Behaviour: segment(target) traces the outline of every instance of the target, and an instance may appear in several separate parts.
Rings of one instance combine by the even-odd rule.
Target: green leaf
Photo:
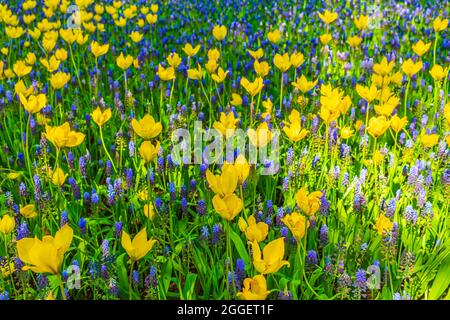
[[[172,261],[170,260],[168,261],[167,261],[162,270],[161,281],[159,281],[158,286],[158,292],[159,298],[164,300],[166,297],[169,287],[171,279],[172,273]]]
[[[190,300],[195,299],[195,292],[194,294],[197,277],[197,275],[192,273],[189,273],[186,277],[185,285],[184,286],[181,299],[186,300]]]
[[[429,299],[434,300],[435,300],[439,299],[450,286],[450,255],[448,255],[441,265],[434,280],[433,284],[430,290],[430,292]]]
[[[233,242],[238,252],[240,257],[244,262],[246,266],[249,266],[250,265],[250,261],[246,246],[244,244],[238,234],[237,234],[232,230],[231,229],[230,235],[231,239]]]

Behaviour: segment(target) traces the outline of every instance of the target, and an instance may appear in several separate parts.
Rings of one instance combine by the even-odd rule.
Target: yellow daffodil
[[[257,275],[252,278],[248,278],[244,279],[243,284],[242,292],[237,292],[237,297],[243,300],[265,300],[270,292],[267,289],[266,278],[262,275]]]
[[[21,269],[25,271],[30,270],[37,273],[49,273],[55,275],[59,275],[64,257],[72,242],[73,236],[73,230],[66,224],[61,229],[56,232],[55,237],[49,236],[44,236],[42,240],[35,238],[24,238],[18,241],[17,244],[18,255],[21,261],[23,261],[26,265]]]
[[[146,228],[143,228],[132,240],[127,232],[122,231],[122,235],[121,242],[122,246],[125,250],[132,261],[138,261],[144,257],[150,252],[154,245],[158,241],[151,239],[147,239],[147,233]]]
[[[160,134],[162,130],[162,126],[161,122],[155,122],[154,118],[150,114],[146,114],[141,120],[132,119],[131,124],[133,129],[136,134],[145,140],[149,140],[156,137]]]
[[[257,241],[255,240],[251,242],[253,253],[253,263],[256,271],[262,274],[268,274],[277,272],[281,268],[285,265],[290,266],[289,261],[283,260],[285,248],[284,237],[282,237],[272,241],[265,246],[262,252]]]
[[[285,216],[286,217],[282,218],[282,222],[287,226],[292,233],[298,244],[303,237],[304,237],[305,233],[309,226],[309,222],[306,218],[306,217],[302,215],[297,212],[293,212],[293,213],[285,215]]]

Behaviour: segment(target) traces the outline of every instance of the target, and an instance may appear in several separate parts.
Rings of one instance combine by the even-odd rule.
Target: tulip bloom
[[[368,130],[369,134],[373,136],[375,138],[377,138],[385,133],[390,124],[388,120],[387,120],[385,116],[381,116],[377,117],[372,117],[369,122],[367,130]]]
[[[422,129],[421,133],[419,138],[421,143],[423,147],[428,148],[430,148],[434,146],[438,143],[439,137],[439,135],[437,134],[430,134],[424,129]]]
[[[35,206],[32,204],[28,204],[27,206],[21,207],[19,211],[22,216],[28,219],[33,218],[37,216],[37,211],[36,213]]]
[[[67,178],[68,174],[65,174],[63,170],[61,168],[57,168],[54,172],[52,176],[52,183],[57,186],[61,187],[64,183],[66,178]]]
[[[22,268],[23,271],[30,270],[37,273],[49,273],[55,275],[59,275],[62,263],[64,259],[64,255],[70,246],[73,238],[73,230],[66,223],[60,230],[56,232],[55,237],[49,236],[45,236],[41,241],[37,238],[24,238],[18,241],[17,244],[18,256],[27,265]]]
[[[247,161],[244,155],[243,154],[239,154],[237,158],[235,160],[234,164],[231,164],[225,161],[225,162],[222,167],[222,171],[227,170],[228,170],[227,166],[231,166],[234,170],[238,177],[238,183],[242,185],[247,178],[249,174],[250,170],[250,166]]]
[[[306,231],[309,226],[309,222],[302,214],[301,216],[298,212],[294,212],[290,214],[287,214],[282,220],[282,221],[289,229],[292,233],[297,242],[298,243],[304,236]]]
[[[42,94],[34,95],[30,95],[27,100],[27,98],[21,93],[19,93],[20,102],[21,102],[25,109],[26,110],[30,113],[36,113],[41,111],[45,106],[47,102],[47,100],[46,95]]]
[[[240,229],[245,235],[248,241],[252,242],[255,241],[260,242],[265,240],[268,234],[268,226],[265,222],[260,222],[256,223],[256,219],[253,215],[248,218],[247,223],[241,216],[239,219],[238,224]]]
[[[157,74],[159,78],[163,81],[169,81],[175,79],[175,71],[173,67],[164,68],[161,64],[159,64]]]
[[[248,129],[248,130],[247,134],[249,138],[251,143],[255,146],[261,148],[265,147],[272,139],[272,133],[269,129],[268,125],[265,121],[258,126],[256,130],[252,128]]]
[[[198,52],[200,48],[200,45],[198,45],[194,47],[189,43],[186,43],[182,50],[190,57],[195,56]]]
[[[58,149],[66,147],[76,147],[84,141],[85,135],[82,133],[76,132],[71,130],[68,122],[66,122],[60,126],[53,127],[45,125],[46,131],[44,135],[48,141],[49,140]]]
[[[147,240],[147,235],[146,228],[144,228],[131,240],[129,234],[122,230],[122,235],[121,242],[122,246],[125,250],[132,261],[137,261],[141,259],[147,255],[151,250],[154,245],[157,241],[151,239]]]
[[[110,108],[106,109],[103,111],[99,108],[101,107],[97,107],[91,114],[91,116],[93,120],[99,127],[103,126],[106,122],[108,122],[112,115],[111,109]]]
[[[223,197],[217,194],[214,196],[212,200],[214,208],[219,214],[222,218],[228,221],[232,220],[242,211],[243,207],[243,201],[237,195],[233,193],[226,195]]]
[[[264,275],[257,275],[252,278],[246,278],[243,282],[243,287],[242,292],[237,293],[238,298],[245,300],[265,300],[269,293]]]
[[[131,123],[133,129],[136,134],[145,140],[149,140],[158,136],[161,132],[162,131],[162,127],[161,122],[155,122],[154,118],[150,115],[146,114],[142,119],[138,121],[134,118]]]
[[[264,274],[268,274],[277,272],[280,268],[286,265],[290,266],[289,261],[283,260],[285,248],[284,240],[284,236],[268,243],[264,248],[262,254],[259,245],[257,241],[255,240],[251,243],[253,252],[253,263],[255,268],[259,273]]]
[[[158,153],[158,151],[160,147],[160,143],[158,140],[155,145],[151,144],[152,143],[148,141],[144,141],[141,145],[139,149],[139,153],[142,158],[143,159],[145,164],[147,164],[154,160],[154,159]]]
[[[109,44],[101,45],[97,42],[96,41],[92,41],[90,46],[92,54],[97,58],[100,56],[104,55],[108,52],[109,48]]]
[[[15,227],[15,222],[14,218],[6,214],[0,219],[0,233],[6,235],[13,231]]]
[[[275,66],[282,72],[284,73],[285,72],[291,67],[291,63],[290,58],[288,53],[286,53],[283,55],[281,55],[277,53],[278,54],[275,54],[273,61]]]
[[[316,213],[320,207],[321,202],[320,199],[322,195],[322,192],[318,191],[313,192],[308,195],[307,192],[306,187],[301,187],[297,192],[295,196],[296,202],[299,207],[306,215],[310,216]]]
[[[215,25],[212,32],[214,37],[215,38],[219,41],[222,41],[225,37],[227,33],[227,28],[224,26]]]
[[[119,67],[124,71],[128,69],[131,65],[133,63],[134,59],[131,55],[128,55],[125,57],[122,52],[118,58],[117,56],[116,62]]]
[[[289,122],[285,122],[285,127],[284,125],[283,130],[290,140],[294,142],[297,142],[303,139],[307,135],[309,131],[305,129],[301,128],[301,124],[300,113],[296,110],[294,108],[289,116]]]
[[[233,194],[237,186],[238,180],[238,176],[236,171],[233,166],[227,166],[223,165],[222,172],[220,175],[215,175],[208,169],[206,173],[206,176],[209,186],[215,194],[217,194],[222,197]]]
[[[71,77],[70,74],[67,74],[63,72],[57,72],[50,77],[50,83],[53,89],[57,90],[62,88],[67,84]]]
[[[381,214],[377,220],[376,225],[375,223],[375,228],[378,232],[380,236],[381,235],[386,232],[391,231],[393,227],[393,222],[383,214]]]
[[[224,137],[231,136],[234,132],[236,128],[236,125],[239,121],[240,120],[234,117],[234,112],[229,112],[227,116],[224,112],[221,112],[219,120],[214,122],[213,127],[221,133]]]

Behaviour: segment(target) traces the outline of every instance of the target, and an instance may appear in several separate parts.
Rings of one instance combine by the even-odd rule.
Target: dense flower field
[[[450,299],[450,194],[449,3],[445,1],[378,1],[210,0],[175,1],[13,0],[0,5],[0,300],[17,299]]]

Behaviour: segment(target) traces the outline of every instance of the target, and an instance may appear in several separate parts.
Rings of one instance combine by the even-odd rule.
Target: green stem
[[[111,162],[111,164],[116,174],[117,174],[117,170],[114,164],[114,162],[106,147],[104,140],[102,131],[102,127],[100,125],[99,128],[100,136],[102,144],[104,150],[108,157]]]

